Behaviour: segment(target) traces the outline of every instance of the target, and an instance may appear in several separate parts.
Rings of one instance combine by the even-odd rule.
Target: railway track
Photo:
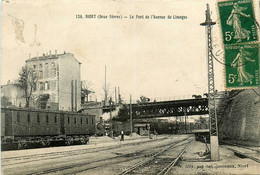
[[[226,147],[227,149],[233,152],[234,152],[235,155],[242,158],[248,158],[257,162],[260,163],[260,154],[258,153],[252,153],[240,151],[240,150],[228,147]]]
[[[164,175],[168,174],[171,169],[175,166],[185,152],[187,147],[194,139],[189,139],[176,143],[174,143],[167,147],[155,153],[150,157],[140,161],[126,169],[118,173],[118,175],[135,174],[153,174]],[[176,157],[168,159],[162,158],[160,158],[161,155],[167,152],[172,149],[177,148],[181,149],[179,148],[181,147],[182,148],[178,155]],[[159,166],[158,167],[158,162],[161,162],[161,165]],[[144,173],[143,169],[146,170]],[[152,167],[157,167],[155,168],[150,168]],[[167,164],[165,167],[165,163]],[[147,169],[148,170],[150,171],[147,172]]]
[[[70,155],[67,154],[62,156],[68,156],[71,158],[69,159],[75,160],[75,162],[67,162],[55,161],[58,162],[54,167],[56,168],[49,168],[48,166],[44,167],[41,167],[42,170],[32,170],[34,171],[29,170],[19,171],[23,174],[73,174],[81,172],[83,172],[94,169],[107,166],[113,164],[117,164],[122,162],[126,162],[137,158],[147,157],[151,156],[151,153],[146,154],[147,150],[145,149],[130,153],[124,154],[116,154],[111,157],[102,157],[102,159],[96,160],[94,160],[90,158],[87,159],[83,158],[89,156],[85,154],[96,152],[107,151],[108,151],[112,149],[118,150],[118,148],[120,148],[124,149],[125,146],[132,146],[136,147],[136,145],[143,144],[145,143],[143,142],[140,142],[136,143],[130,143],[123,146],[121,145],[111,148],[99,148],[86,151],[84,154],[81,151],[77,153],[78,157],[82,160],[78,160],[77,157],[73,158],[72,159]],[[158,145],[153,148],[149,148],[152,150],[160,149],[163,147],[170,145],[169,143],[165,145]],[[152,142],[155,142],[156,140],[153,140],[149,141],[144,141],[148,144]],[[160,141],[158,144],[163,140],[163,138],[161,139],[157,139],[157,141]],[[31,162],[36,160],[29,157]],[[56,157],[50,157],[52,158],[45,157],[48,159],[53,159]],[[75,156],[75,151],[72,155]],[[8,175],[8,171],[7,169],[7,173]],[[166,141],[169,142],[171,141]]]
[[[174,158],[172,162],[171,162],[156,175],[164,175],[168,174],[171,169],[176,165],[182,156],[185,152],[188,145],[188,143],[184,148],[178,155],[175,159]]]
[[[109,158],[105,158],[97,161],[86,162],[78,164],[71,165],[59,167],[57,168],[51,169],[44,171],[35,173],[31,173],[35,175],[50,174],[50,173],[53,174],[75,174],[84,172],[85,173],[90,170],[108,166],[112,164],[117,164],[127,162],[135,159],[148,158],[153,156],[149,150],[149,153],[144,153],[147,152],[147,149],[142,149],[144,150],[136,151],[132,152],[132,153],[117,155],[113,157]],[[173,143],[169,144],[158,146],[151,148],[150,149],[150,150],[159,149],[164,149],[164,147],[166,147],[170,145],[173,145],[171,144]],[[175,144],[177,144],[187,139],[183,139],[174,143]]]
[[[28,163],[44,159],[56,159],[68,156],[74,156],[78,155],[87,154],[91,153],[96,152],[106,151],[119,148],[125,146],[137,145],[147,143],[160,141],[166,139],[164,136],[163,138],[161,138],[153,140],[149,140],[141,142],[128,143],[120,145],[115,145],[104,148],[89,148],[78,150],[62,151],[51,153],[36,154],[32,155],[19,156],[6,158],[2,158],[2,165],[0,166],[6,166],[24,163]]]
[[[249,147],[237,144],[227,142],[223,142],[223,141],[221,142],[227,145],[222,145],[222,146],[231,151],[234,152],[235,155],[242,158],[248,158],[257,162],[260,163],[260,151],[256,149]]]

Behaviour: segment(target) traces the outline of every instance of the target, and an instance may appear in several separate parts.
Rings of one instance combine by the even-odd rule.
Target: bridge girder
[[[208,100],[207,98],[204,98],[200,99],[180,100],[176,101],[160,102],[149,103],[139,104],[135,104],[132,106],[133,116],[135,118],[148,118],[165,117],[176,116],[193,115],[202,115],[207,114],[209,113],[208,104]]]

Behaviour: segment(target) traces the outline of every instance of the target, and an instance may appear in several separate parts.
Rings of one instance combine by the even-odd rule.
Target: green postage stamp
[[[259,53],[258,44],[247,44],[245,45],[226,45],[225,48],[226,76],[226,87],[229,88],[246,87],[250,87],[259,86]]]
[[[250,88],[254,87],[259,86],[259,40],[258,35],[259,25],[256,20],[255,15],[254,9],[253,0],[226,0],[224,1],[220,1],[217,3],[219,15],[220,25],[224,48],[225,54],[225,65],[226,88]]]
[[[223,41],[224,44],[231,44],[244,43],[258,41],[257,30],[257,23],[255,17],[254,11],[253,4],[252,0],[234,0],[230,1],[222,1],[218,2],[219,17],[221,26]]]

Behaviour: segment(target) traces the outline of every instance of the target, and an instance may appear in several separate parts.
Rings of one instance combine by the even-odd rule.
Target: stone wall
[[[220,140],[225,140],[240,143],[247,145],[253,145],[260,146],[260,115],[259,110],[260,112],[259,96],[252,90],[245,90],[240,92],[234,96],[230,98],[228,98],[225,110],[222,117],[218,119],[219,121],[219,132]],[[256,92],[259,93],[259,89],[256,89]]]

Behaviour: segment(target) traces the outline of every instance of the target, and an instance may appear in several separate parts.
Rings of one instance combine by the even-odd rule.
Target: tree
[[[118,112],[118,116],[114,117],[113,120],[118,121],[124,122],[128,120],[130,118],[129,111],[129,107],[128,109],[127,105],[123,105],[119,110]]]
[[[47,103],[50,97],[50,95],[48,94],[40,94],[37,100],[38,104],[38,107],[42,109],[46,109]]]
[[[83,80],[85,81],[82,81],[82,84],[81,91],[86,98],[87,98],[87,103],[88,101],[88,97],[90,93],[95,93],[95,92],[91,90],[92,82],[87,80]]]
[[[19,73],[19,77],[18,81],[19,85],[24,91],[24,95],[26,102],[26,107],[29,108],[30,106],[30,101],[32,97],[33,88],[34,89],[36,88],[36,84],[38,80],[38,78],[36,74],[33,69],[28,67],[29,66],[23,66],[21,72]]]

